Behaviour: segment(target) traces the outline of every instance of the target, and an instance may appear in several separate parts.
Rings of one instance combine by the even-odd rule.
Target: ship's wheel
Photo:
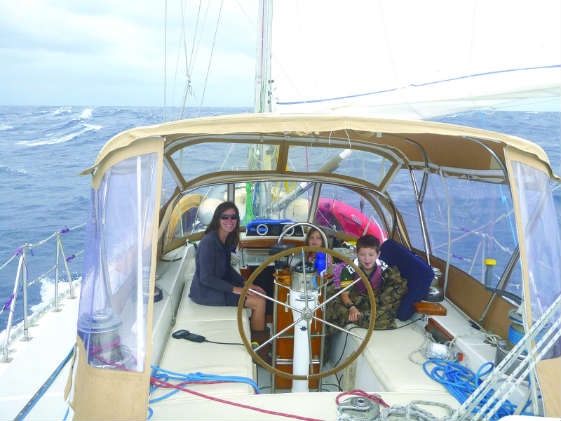
[[[364,350],[371,337],[375,322],[376,309],[374,295],[370,283],[362,271],[347,257],[336,251],[320,247],[306,246],[298,246],[278,253],[270,257],[252,272],[244,287],[239,300],[237,317],[239,330],[243,343],[253,359],[266,369],[280,376],[293,380],[313,380],[329,376],[343,369],[353,362]],[[348,329],[329,322],[318,314],[321,309],[325,310],[327,304],[349,289],[352,285],[341,289],[331,296],[323,298],[320,303],[312,306],[307,300],[303,309],[297,309],[287,304],[253,290],[253,292],[278,305],[298,315],[297,319],[274,335],[267,341],[261,344],[256,349],[252,348],[250,341],[246,336],[243,326],[243,304],[246,296],[254,281],[265,268],[279,259],[295,254],[304,255],[309,252],[324,253],[341,260],[348,264],[360,275],[360,279],[352,283],[363,282],[368,293],[371,311],[371,316],[368,328],[364,337]],[[356,337],[362,341],[356,350],[336,366],[324,372],[305,375],[297,375],[282,371],[268,364],[255,352],[275,340],[302,321],[306,321],[308,325],[308,343],[311,343],[311,334],[310,323],[315,320],[346,334]],[[312,363],[312,356],[310,352],[310,367]]]

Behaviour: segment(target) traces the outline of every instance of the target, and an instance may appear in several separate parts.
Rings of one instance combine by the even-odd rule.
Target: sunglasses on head
[[[233,220],[237,220],[238,218],[238,216],[234,214],[232,215],[228,215],[224,214],[220,216],[220,219],[225,220],[229,220],[227,219]]]

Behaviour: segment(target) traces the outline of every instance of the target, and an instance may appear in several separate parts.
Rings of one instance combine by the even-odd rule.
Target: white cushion
[[[182,300],[172,332],[183,329],[202,336],[211,341],[239,343],[241,345],[228,345],[192,342],[184,339],[176,339],[170,336],[161,360],[160,367],[167,370],[184,374],[199,372],[206,374],[214,374],[224,376],[241,376],[253,379],[253,363],[248,353],[242,343],[237,324],[237,308],[233,307],[211,306],[204,306],[194,303],[188,296],[188,291],[184,291]],[[203,393],[213,395],[235,394],[239,395],[253,394],[254,390],[250,385],[243,383],[222,383],[220,384],[187,385],[184,387]],[[194,399],[194,395],[187,393],[176,393],[170,399]],[[249,319],[244,311],[243,325],[246,336],[250,338]],[[169,392],[166,388],[154,393],[150,398],[155,398]]]
[[[180,307],[176,316],[176,320],[178,321],[182,320],[187,321],[197,320],[202,321],[237,321],[237,307],[229,306],[210,306],[200,305],[192,301],[189,297],[189,288],[185,286]],[[249,310],[244,308],[244,319],[248,321]]]
[[[421,366],[410,361],[409,355],[423,344],[424,337],[419,327],[413,324],[399,329],[381,331],[375,330],[363,354],[365,359],[380,382],[388,392],[446,392],[444,386],[428,377]],[[366,333],[366,329],[353,329],[354,333],[364,336]],[[350,336],[358,348],[359,339]],[[417,359],[422,360],[418,355]]]

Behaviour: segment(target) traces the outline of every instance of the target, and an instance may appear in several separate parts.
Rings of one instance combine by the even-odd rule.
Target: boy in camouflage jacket
[[[376,314],[375,329],[385,329],[395,327],[395,321],[396,313],[402,298],[407,292],[407,281],[400,276],[399,269],[395,266],[388,268],[384,264],[384,268],[376,263],[380,255],[380,241],[372,235],[368,234],[359,238],[356,245],[359,265],[369,280],[373,290],[376,301]],[[368,295],[363,281],[359,280],[349,289],[339,295],[327,305],[326,317],[328,321],[342,327],[352,322],[362,328],[368,328],[371,312]],[[341,270],[339,286],[335,278],[332,285],[328,289],[327,297],[331,296],[361,277],[348,265]],[[335,329],[331,328],[332,333],[335,333]]]

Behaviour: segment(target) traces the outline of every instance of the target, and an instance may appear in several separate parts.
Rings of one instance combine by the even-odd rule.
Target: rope
[[[12,260],[22,255],[25,249],[28,249],[33,257],[33,248],[41,246],[56,236],[61,234],[65,234],[71,231],[81,228],[87,224],[83,223],[70,228],[66,227],[58,231],[53,232],[50,236],[34,244],[30,243],[26,243],[14,251],[12,255],[5,263],[0,266],[0,270],[4,269]],[[39,276],[31,281],[27,281],[27,287],[29,287],[43,279],[49,274],[56,269],[56,264]],[[13,292],[4,303],[0,306],[0,314],[9,309],[10,305],[15,297]],[[65,262],[69,262],[84,253],[84,249],[78,252],[67,257]],[[27,279],[31,278],[29,269],[27,263],[27,259],[24,259],[25,268],[24,269],[27,273]]]
[[[155,379],[160,387],[173,388],[207,399],[217,402],[246,409],[252,410],[263,413],[271,415],[275,415],[284,417],[297,419],[307,421],[324,421],[320,419],[312,418],[291,414],[268,410],[227,400],[214,397],[189,389],[181,387],[180,385],[175,385],[165,382],[161,380]]]
[[[408,356],[409,360],[413,363],[420,366],[423,365],[424,361],[422,362],[418,361],[414,359],[414,355],[418,353],[422,355],[426,351],[426,347],[429,341],[429,335],[426,331],[423,335],[423,341],[421,345],[410,353]]]
[[[56,264],[55,264],[45,272],[38,276],[34,279],[32,281],[28,281],[27,283],[27,287],[29,287],[38,282],[44,279],[51,273],[56,269]],[[82,250],[78,252],[67,257],[66,260],[68,262],[81,255],[85,252]],[[63,279],[59,279],[59,282],[67,282]]]
[[[400,406],[396,405],[392,406],[388,405],[381,397],[375,394],[369,394],[361,390],[352,390],[354,391],[341,393],[336,398],[336,404],[340,405],[340,399],[344,396],[359,396],[371,400],[381,406],[380,413],[378,420],[383,421],[400,417],[406,420],[425,421],[437,421],[441,419],[436,417],[431,413],[421,408],[420,405],[437,407],[445,409],[448,413],[446,417],[442,420],[447,420],[452,415],[453,410],[449,405],[437,402],[418,400],[412,401],[408,404],[404,406]]]
[[[340,403],[340,399],[344,396],[360,396],[371,400],[384,407],[388,408],[389,406],[381,397],[375,394],[369,394],[360,389],[356,389],[349,392],[344,392],[337,395],[336,400],[336,404],[339,405]]]
[[[20,421],[25,419],[25,418],[39,400],[45,393],[49,388],[65,366],[71,358],[74,352],[74,347],[72,347],[70,351],[51,375],[26,404],[22,410],[18,413],[14,419],[14,421]]]
[[[415,400],[404,406],[392,406],[388,408],[382,408],[381,410],[379,420],[384,421],[389,420],[391,416],[392,421],[396,417],[400,417],[406,420],[425,421],[449,420],[453,412],[452,408],[448,405],[443,403],[437,402],[419,400]],[[436,417],[431,413],[421,408],[419,405],[439,407],[447,410],[448,414],[443,418]]]
[[[476,374],[468,368],[457,363],[436,359],[429,359],[423,365],[423,369],[428,376],[434,380],[440,383],[462,404],[468,399],[482,382],[482,378],[493,371],[494,365],[492,362],[483,363]],[[496,413],[489,419],[496,420],[514,413],[516,406],[506,399],[505,401]],[[472,413],[476,413],[488,400],[491,395],[495,392],[491,388],[479,402],[476,408],[473,409]],[[429,371],[428,366],[434,363],[434,367]]]
[[[188,57],[185,24],[185,18],[183,1],[180,2],[181,8],[181,35],[183,43],[183,47],[185,64],[185,73],[186,79],[183,98],[179,119],[183,118],[185,107],[187,101],[187,97],[192,93],[192,79],[191,75],[190,62]],[[178,55],[176,65],[176,69],[174,79],[174,86],[177,73],[178,66],[179,60],[179,52]],[[195,42],[196,36],[196,28],[195,31],[193,42]],[[200,12],[201,2],[199,2],[199,14]]]
[[[161,377],[168,379],[185,381],[190,382],[215,381],[222,382],[234,382],[245,383],[251,386],[257,394],[262,394],[255,382],[249,378],[241,376],[224,376],[207,374],[199,372],[187,374],[178,373],[155,366],[150,366],[155,372],[152,377],[161,381]],[[164,373],[159,375],[158,372]]]
[[[14,298],[14,293],[11,293],[10,296],[7,301],[3,304],[1,309],[0,310],[0,314],[2,314],[5,310],[9,309],[11,303]]]
[[[66,227],[59,231],[56,231],[46,238],[35,243],[26,243],[21,246],[13,252],[12,256],[5,262],[0,266],[0,270],[6,267],[9,263],[23,252],[23,249],[29,249],[33,255],[32,248],[38,247],[44,244],[56,236],[60,234],[64,234],[77,229],[84,227],[87,223],[83,223],[76,226],[70,228]]]

